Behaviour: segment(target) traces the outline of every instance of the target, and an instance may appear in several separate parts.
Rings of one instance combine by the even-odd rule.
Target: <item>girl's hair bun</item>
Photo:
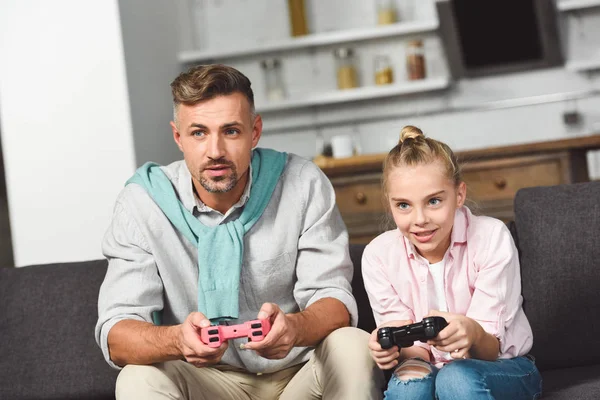
[[[414,126],[409,125],[404,127],[403,127],[400,134],[399,144],[403,144],[407,139],[411,139],[416,140],[420,137],[424,137],[424,135],[422,131],[418,128]]]

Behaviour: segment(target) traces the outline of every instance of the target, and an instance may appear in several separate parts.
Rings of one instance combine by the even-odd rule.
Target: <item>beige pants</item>
[[[149,366],[129,365],[122,370],[117,379],[116,396],[118,400],[142,399],[146,400],[165,399],[210,400],[218,399],[251,400],[267,400],[272,399],[291,400],[318,399],[331,400],[336,399],[355,400],[381,399],[384,380],[381,372],[372,360],[367,347],[369,335],[364,331],[354,328],[342,328],[333,332],[316,348],[310,360],[304,364],[269,374],[258,375],[231,368],[197,368],[183,361],[172,361]]]

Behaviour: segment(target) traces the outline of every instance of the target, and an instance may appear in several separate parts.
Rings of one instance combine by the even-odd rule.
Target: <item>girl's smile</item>
[[[411,232],[411,233],[419,243],[426,243],[430,241],[435,235],[437,231],[437,229],[432,230],[417,232]]]

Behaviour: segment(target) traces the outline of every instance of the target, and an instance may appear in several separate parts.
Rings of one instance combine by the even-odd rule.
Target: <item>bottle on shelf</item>
[[[356,62],[353,49],[346,47],[340,47],[335,50],[334,53],[336,61],[337,81],[337,85],[338,89],[347,89],[356,88],[358,85],[356,66]]]
[[[377,0],[377,7],[378,25],[384,25],[393,24],[397,22],[397,16],[396,9],[394,4],[394,0]]]
[[[426,74],[425,53],[422,40],[413,40],[408,42],[406,49],[406,64],[407,76],[408,80],[418,80],[426,78]]]
[[[293,37],[307,35],[308,33],[308,28],[306,16],[305,0],[288,0],[288,9],[290,21],[290,32]]]
[[[374,60],[375,80],[376,85],[384,85],[393,83],[393,72],[390,60],[387,55],[377,55]]]
[[[286,94],[283,82],[280,59],[274,58],[261,60],[261,66],[263,70],[265,82],[265,88],[266,98],[269,102],[285,100]]]

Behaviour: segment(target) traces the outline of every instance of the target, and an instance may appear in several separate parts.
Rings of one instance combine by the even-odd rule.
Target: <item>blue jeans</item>
[[[503,400],[538,399],[541,395],[542,379],[533,359],[530,355],[511,359],[499,359],[495,361],[486,361],[473,359],[455,360],[439,369],[432,365],[432,373],[422,378],[402,381],[393,373],[385,393],[385,400],[427,399],[452,400],[476,399],[497,400]]]

